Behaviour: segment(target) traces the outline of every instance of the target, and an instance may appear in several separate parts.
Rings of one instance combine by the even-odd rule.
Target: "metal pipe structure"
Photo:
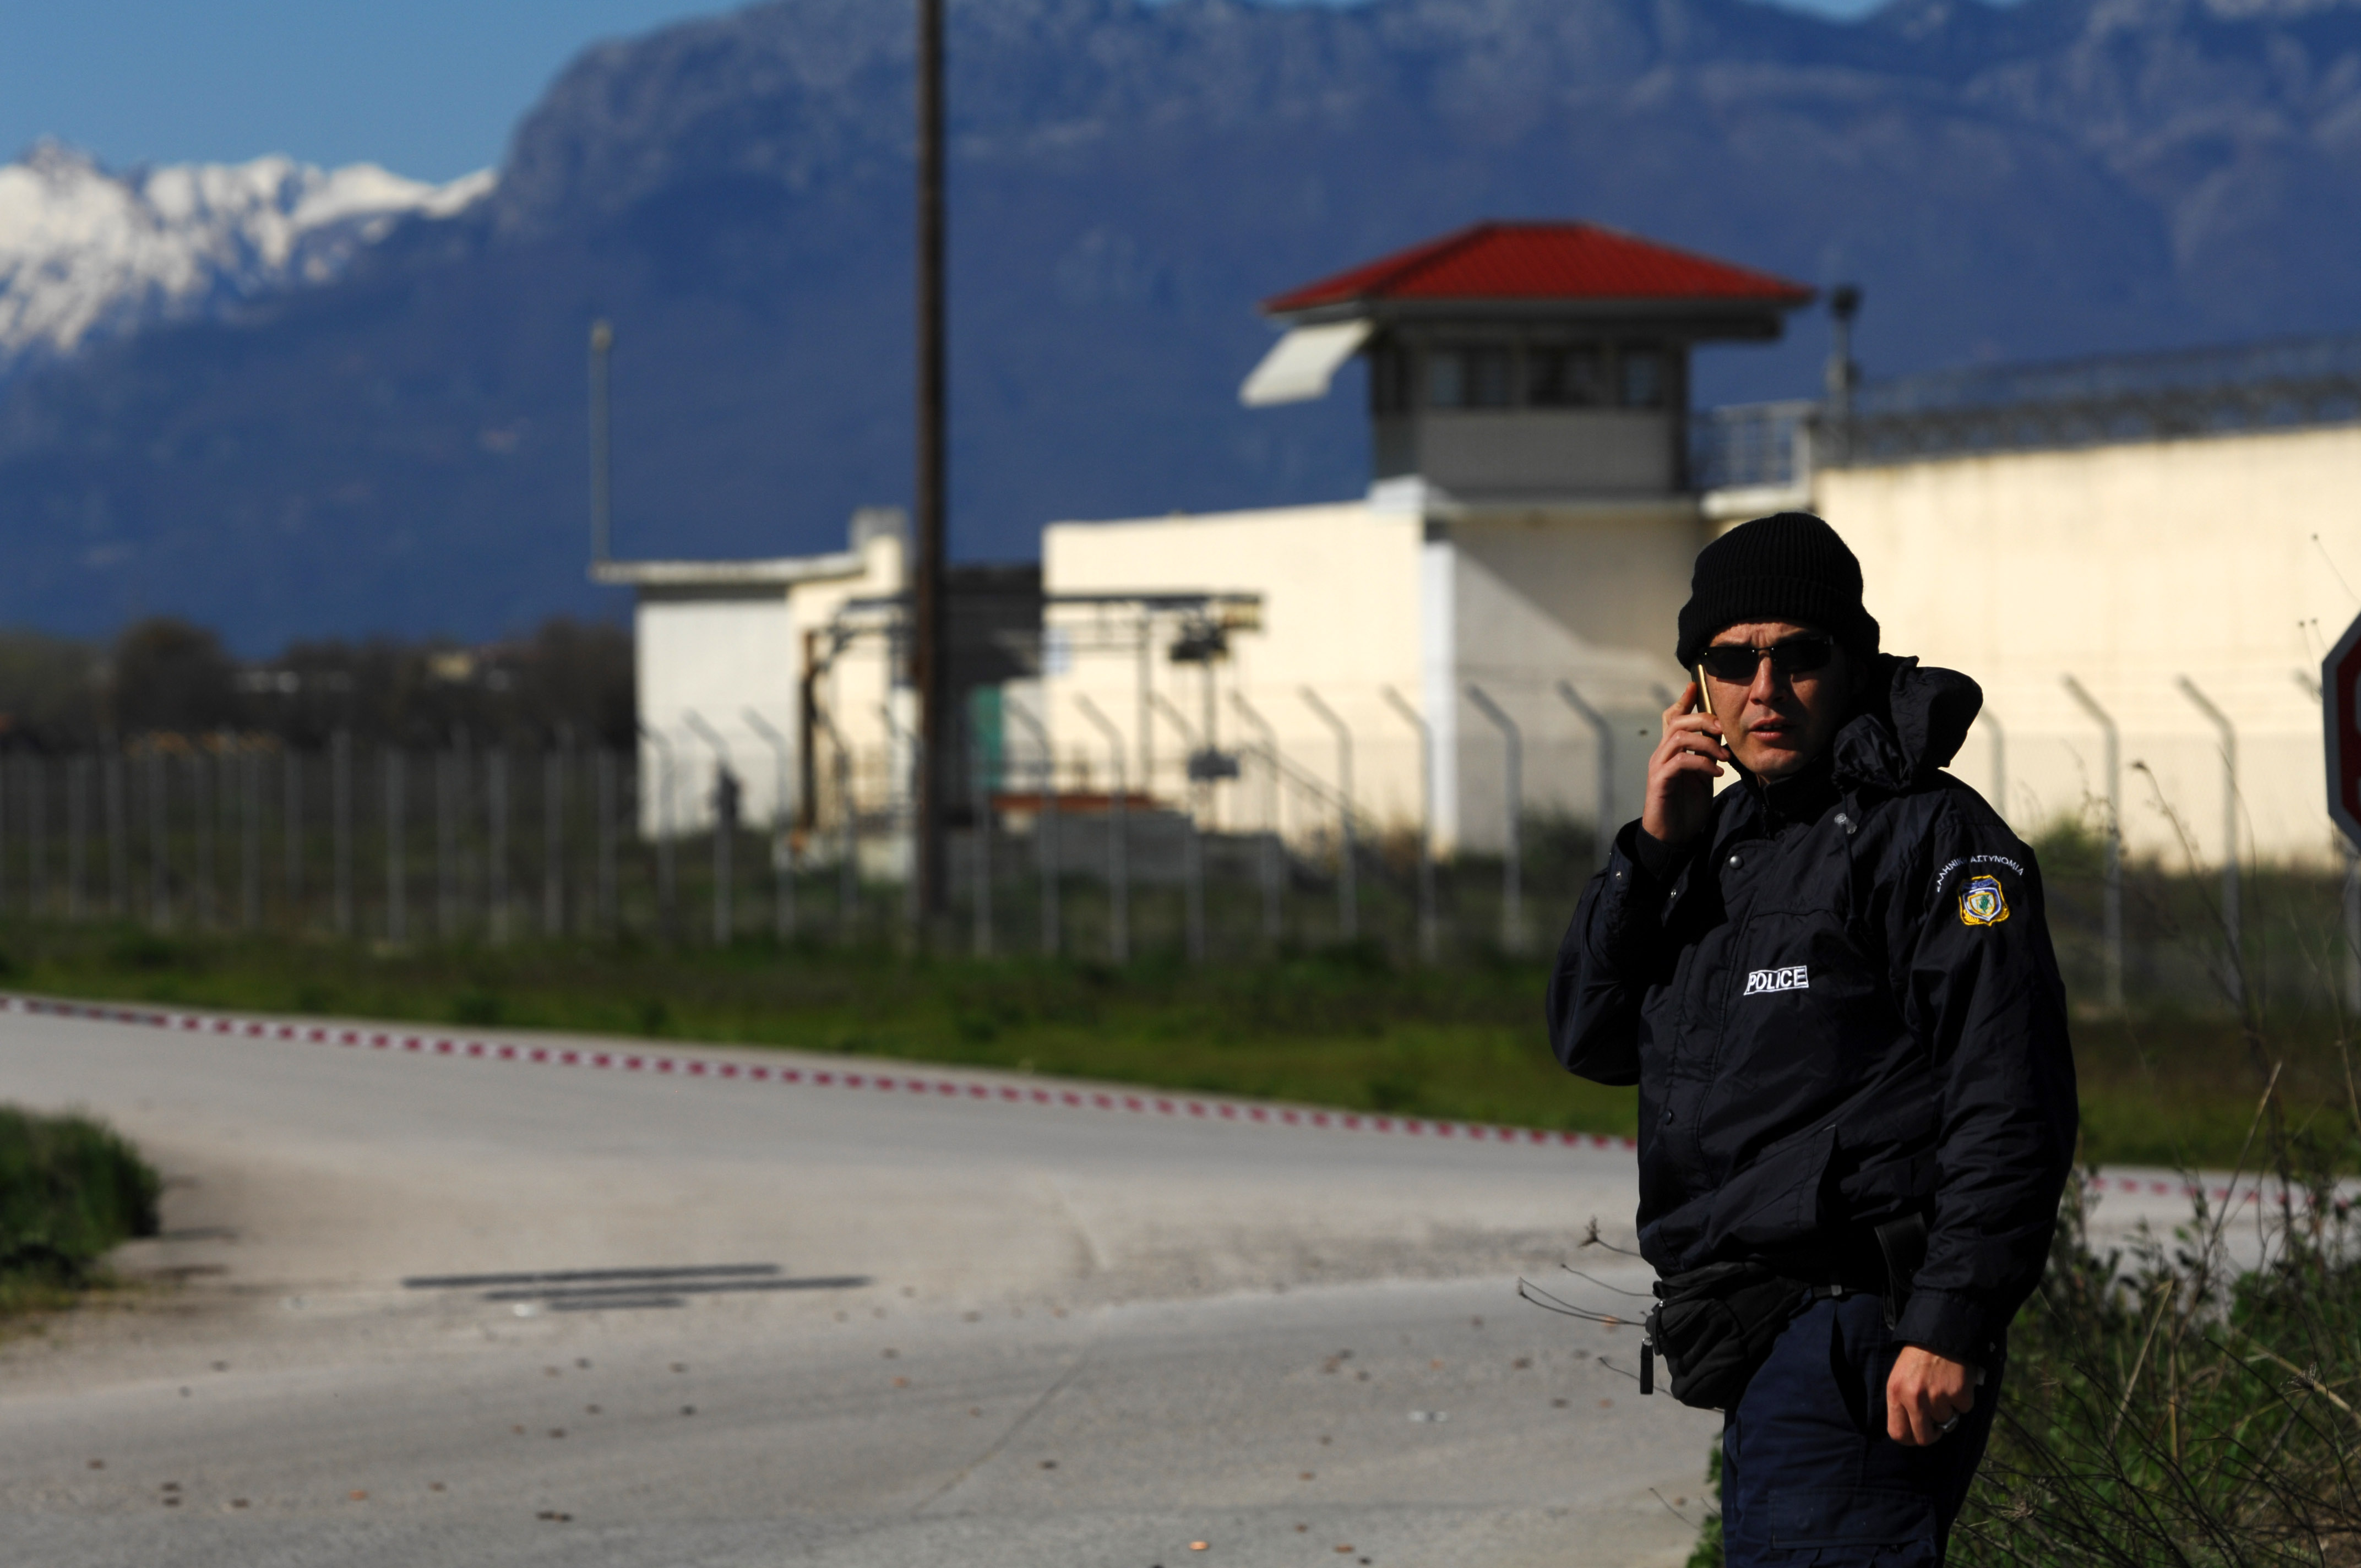
[[[2103,737],[2103,757],[2107,794],[2108,818],[2103,850],[2105,1006],[2119,1011],[2123,1004],[2124,941],[2121,870],[2121,784],[2119,732],[2114,720],[2070,673],[2063,677],[2063,685],[2071,697],[2100,728]]]
[[[641,735],[656,747],[658,753],[658,812],[656,839],[658,918],[660,933],[667,941],[676,935],[676,909],[674,853],[675,816],[674,812],[675,753],[670,741],[642,720],[636,725]]]
[[[944,0],[917,0],[917,80],[916,431],[912,679],[918,699],[915,896],[920,922],[931,927],[948,914],[943,788],[939,761],[950,754],[950,739],[946,545],[947,484],[946,204]]]
[[[1602,868],[1611,860],[1616,835],[1620,827],[1614,807],[1614,782],[1616,746],[1613,725],[1607,716],[1584,698],[1571,683],[1561,680],[1555,687],[1556,695],[1589,724],[1594,733],[1597,753],[1595,826],[1596,854]]]
[[[1337,741],[1340,838],[1338,890],[1340,941],[1349,943],[1357,939],[1356,851],[1353,814],[1353,737],[1347,725],[1307,685],[1300,689],[1300,697],[1331,730]]]
[[[839,873],[838,923],[840,942],[850,944],[856,938],[859,909],[858,826],[853,801],[850,751],[828,708],[815,701],[809,710],[815,724],[828,735],[832,749],[832,770],[838,806]]]
[[[724,820],[725,774],[734,784],[736,770],[725,739],[693,710],[683,709],[684,723],[715,751],[717,767],[713,795],[714,940],[717,946],[727,947],[734,938],[734,912],[732,905],[734,822]]]
[[[2246,994],[2243,958],[2238,824],[2237,738],[2234,723],[2185,674],[2176,678],[2179,689],[2213,726],[2219,737],[2223,767],[2223,828],[2224,840],[2221,918],[2228,961],[2224,974],[2233,1006],[2243,1009]]]
[[[1379,688],[1384,700],[1416,731],[1420,749],[1420,829],[1418,883],[1418,938],[1422,959],[1430,964],[1438,960],[1440,943],[1433,845],[1433,749],[1431,728],[1423,718],[1389,685]]]
[[[1130,954],[1128,907],[1126,785],[1124,737],[1085,694],[1075,694],[1076,707],[1107,743],[1112,764],[1112,785],[1109,795],[1108,828],[1108,882],[1110,904],[1108,949],[1111,963],[1127,964]]]
[[[1041,945],[1044,955],[1053,957],[1060,951],[1062,925],[1059,904],[1058,817],[1055,785],[1054,752],[1049,732],[1037,718],[1014,704],[1003,703],[1004,718],[1014,718],[1036,739],[1043,753],[1042,776],[1037,821],[1037,858],[1041,882]]]
[[[1470,700],[1500,732],[1504,742],[1506,829],[1503,872],[1503,905],[1501,940],[1504,951],[1519,956],[1525,950],[1526,938],[1521,893],[1522,735],[1518,724],[1477,685],[1470,682],[1466,690]]]
[[[1283,936],[1283,871],[1279,833],[1280,762],[1275,729],[1240,692],[1231,692],[1231,703],[1244,723],[1257,731],[1262,740],[1266,766],[1265,828],[1259,848],[1258,865],[1263,900],[1263,934],[1267,943],[1276,946]]]
[[[1186,817],[1186,835],[1183,841],[1183,861],[1186,946],[1190,962],[1202,965],[1206,956],[1205,908],[1202,839],[1194,813]],[[1161,713],[1181,736],[1184,755],[1193,755],[1201,749],[1195,733],[1177,706],[1160,693],[1151,692],[1150,698],[1155,711]]]
[[[795,938],[796,924],[795,867],[789,828],[793,753],[786,738],[750,706],[742,713],[749,725],[772,751],[774,762],[774,792],[771,822],[773,840],[772,859],[774,874],[774,935],[779,943],[789,943]]]

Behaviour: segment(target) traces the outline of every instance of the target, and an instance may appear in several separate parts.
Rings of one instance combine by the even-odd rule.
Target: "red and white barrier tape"
[[[0,994],[0,1011],[172,1030],[559,1067],[580,1067],[767,1084],[900,1092],[957,1099],[1224,1121],[1247,1124],[1379,1133],[1526,1146],[1634,1148],[1633,1139],[1601,1135],[1301,1108],[1246,1102],[1186,1098],[1159,1093],[992,1084],[894,1073],[762,1065],[664,1053],[518,1045],[449,1036],[157,1010]]]
[[[1251,1124],[1391,1134],[1525,1146],[1634,1149],[1634,1139],[1604,1135],[1301,1108],[1247,1102],[1183,1098],[1159,1093],[1015,1086],[864,1071],[766,1066],[668,1054],[515,1045],[463,1038],[88,1003],[0,993],[0,1011],[192,1032],[562,1067],[582,1067],[796,1086],[903,1092],[958,1099],[1204,1119]],[[2199,1185],[2155,1178],[2109,1177],[2096,1178],[2094,1191],[2196,1198]],[[2214,1202],[2229,1202],[2233,1189],[2216,1185],[2209,1193]],[[2264,1195],[2258,1188],[2239,1192],[2242,1202],[2257,1202]]]

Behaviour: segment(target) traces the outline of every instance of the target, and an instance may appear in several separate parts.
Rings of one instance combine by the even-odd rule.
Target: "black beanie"
[[[1695,560],[1691,597],[1679,613],[1677,660],[1685,669],[1693,669],[1709,641],[1723,629],[1744,621],[1780,620],[1812,626],[1828,632],[1856,658],[1872,659],[1878,652],[1879,626],[1862,606],[1862,575],[1858,560],[1828,522],[1806,512],[1783,512],[1746,522],[1708,543]]]

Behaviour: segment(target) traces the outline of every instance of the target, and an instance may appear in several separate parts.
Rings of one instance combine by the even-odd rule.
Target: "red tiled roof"
[[[1634,300],[1750,302],[1785,307],[1803,305],[1814,296],[1809,287],[1593,225],[1575,223],[1481,223],[1271,298],[1261,308],[1268,313],[1284,314],[1361,300]]]

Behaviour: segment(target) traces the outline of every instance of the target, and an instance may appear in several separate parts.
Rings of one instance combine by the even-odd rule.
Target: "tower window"
[[[1536,407],[1572,407],[1595,406],[1609,401],[1604,354],[1595,345],[1573,347],[1537,347],[1528,351],[1527,401]]]
[[[1623,407],[1649,409],[1664,407],[1668,400],[1670,378],[1667,356],[1663,351],[1652,348],[1627,347],[1620,356],[1620,401]]]
[[[1441,347],[1427,354],[1427,400],[1431,408],[1506,409],[1512,401],[1511,356],[1505,346]]]

